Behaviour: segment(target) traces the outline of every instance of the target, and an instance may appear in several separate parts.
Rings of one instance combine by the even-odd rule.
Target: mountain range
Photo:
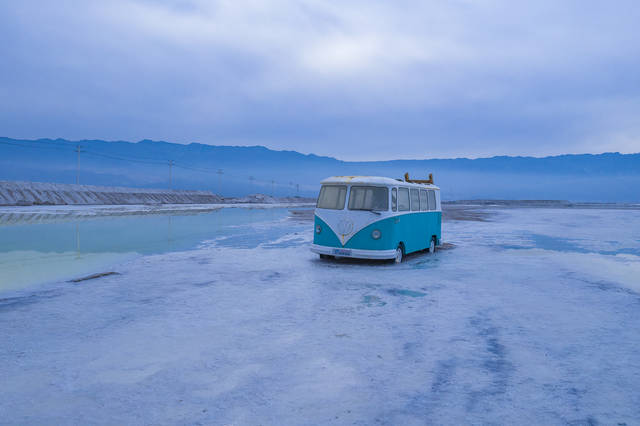
[[[320,180],[330,175],[376,175],[400,178],[407,172],[414,178],[424,178],[432,172],[445,200],[474,199],[554,199],[589,202],[640,202],[640,154],[605,153],[601,154],[571,154],[539,158],[499,156],[488,158],[422,159],[355,162],[291,151],[275,151],[262,146],[218,146],[194,143],[184,144],[145,140],[136,143],[120,141],[47,139],[25,140],[0,137],[0,180],[70,183],[113,186],[210,190],[225,196],[239,196],[258,192],[280,196],[291,195],[316,196]]]

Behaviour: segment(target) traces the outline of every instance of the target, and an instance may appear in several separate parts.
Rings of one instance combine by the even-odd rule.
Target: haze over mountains
[[[0,137],[0,180],[75,183],[78,158],[76,150],[80,145],[79,174],[81,184],[151,188],[168,188],[171,173],[172,188],[211,190],[226,196],[237,196],[259,192],[280,196],[289,195],[316,196],[320,180],[331,175],[377,175],[401,178],[405,172],[418,179],[434,172],[436,184],[442,188],[443,199],[560,199],[574,201],[613,202],[640,202],[640,154],[621,154],[617,153],[568,155],[541,158],[523,157],[498,157],[475,159],[396,160],[365,162],[351,162],[290,151],[274,151],[261,146],[214,146],[194,143],[187,145],[145,140],[135,143],[94,140],[70,141],[59,139],[21,140]]]

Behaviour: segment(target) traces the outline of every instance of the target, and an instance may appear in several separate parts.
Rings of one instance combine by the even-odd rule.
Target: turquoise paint
[[[398,216],[391,218],[397,220],[394,227],[394,235],[396,243],[403,242],[405,247],[405,253],[409,253],[425,249],[429,246],[432,236],[435,235],[437,239],[437,244],[439,244],[441,237],[441,212],[417,212]]]
[[[374,250],[388,250],[397,248],[398,243],[396,237],[394,218],[392,217],[387,217],[371,224],[367,226],[358,232],[349,240],[345,246],[345,248]],[[378,240],[374,240],[371,236],[372,231],[376,229],[380,230],[381,236]]]
[[[342,246],[337,235],[336,235],[326,223],[317,216],[315,216],[314,227],[314,244],[331,247],[336,247],[341,248]],[[319,224],[321,228],[321,232],[318,234],[315,230]]]
[[[441,212],[415,212],[406,214],[384,218],[367,226],[355,234],[346,244],[344,248],[372,250],[386,250],[395,249],[402,242],[405,248],[405,254],[426,249],[430,244],[431,236],[436,235],[438,245],[441,239]],[[320,234],[314,232],[314,244],[331,247],[343,248],[339,238],[324,221],[315,215],[314,229],[318,224],[323,228]],[[381,238],[375,241],[371,236],[371,232],[376,229],[380,230]]]

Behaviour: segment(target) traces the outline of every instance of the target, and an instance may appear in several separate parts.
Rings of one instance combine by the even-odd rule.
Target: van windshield
[[[317,203],[317,208],[325,209],[344,210],[347,188],[346,186],[330,185],[323,185],[321,188]]]
[[[387,211],[389,202],[388,198],[388,188],[384,187],[360,186],[352,186],[351,188],[348,206],[349,210]]]

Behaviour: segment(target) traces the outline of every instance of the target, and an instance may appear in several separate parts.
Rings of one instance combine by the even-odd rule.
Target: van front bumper
[[[344,257],[366,259],[394,259],[396,254],[396,250],[367,250],[359,249],[341,248],[325,246],[315,244],[311,244],[310,250],[315,253],[339,257]]]

